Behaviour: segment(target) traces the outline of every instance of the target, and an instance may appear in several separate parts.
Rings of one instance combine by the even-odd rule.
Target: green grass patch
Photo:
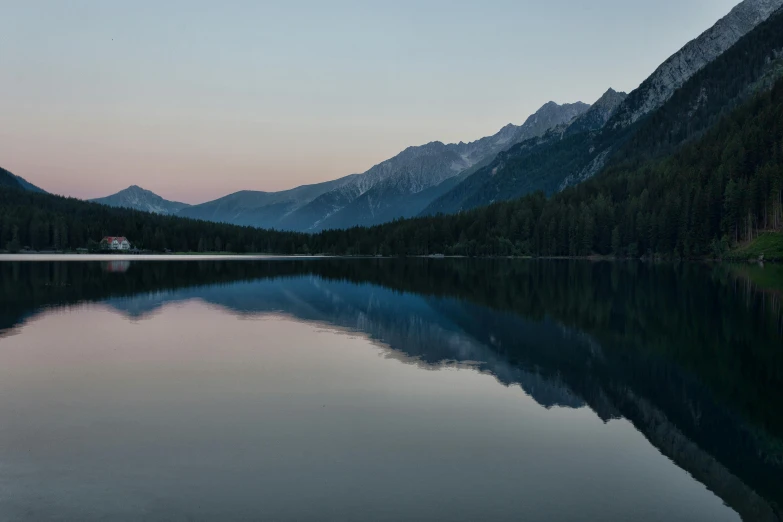
[[[740,246],[729,253],[729,258],[739,260],[758,259],[762,254],[765,261],[775,261],[779,262],[783,261],[783,233],[779,232],[765,232],[752,241]]]

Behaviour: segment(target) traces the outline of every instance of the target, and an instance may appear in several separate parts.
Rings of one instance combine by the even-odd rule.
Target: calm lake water
[[[775,281],[780,269],[551,261],[389,260],[301,260],[51,262],[0,262],[0,520],[67,521],[209,521],[465,521],[488,520],[780,521],[783,516],[783,314]]]

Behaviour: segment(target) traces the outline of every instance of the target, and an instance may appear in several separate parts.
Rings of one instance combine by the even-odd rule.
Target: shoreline
[[[331,256],[318,256],[259,254],[82,254],[60,253],[33,253],[29,254],[0,254],[0,262],[27,261],[146,261],[201,260],[271,260],[310,259],[321,259]]]
[[[758,264],[759,260],[728,256],[720,259],[706,257],[689,259],[660,257],[621,257],[594,255],[588,256],[480,256],[418,255],[407,256],[337,255],[317,254],[313,255],[263,254],[207,253],[155,253],[141,254],[107,253],[99,254],[52,252],[42,252],[40,253],[0,253],[0,262],[26,261],[31,262],[54,261],[166,261],[207,260],[309,260],[332,259],[474,259],[491,260],[495,259],[520,260],[577,261],[604,262],[640,262],[665,263],[688,262],[699,263]],[[763,264],[779,264],[777,257],[762,261]]]

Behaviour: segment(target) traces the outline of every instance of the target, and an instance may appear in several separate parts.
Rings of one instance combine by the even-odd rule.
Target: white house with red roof
[[[103,238],[102,244],[104,240],[108,246],[109,250],[130,250],[131,246],[127,238],[121,236],[117,237],[113,236]]]

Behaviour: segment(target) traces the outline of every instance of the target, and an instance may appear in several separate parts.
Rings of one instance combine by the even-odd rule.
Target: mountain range
[[[549,101],[521,125],[508,124],[494,135],[468,143],[449,143],[433,142],[420,146],[413,146],[361,174],[351,175],[329,182],[303,186],[279,192],[242,191],[205,203],[191,206],[168,201],[138,187],[131,187],[111,196],[91,201],[110,205],[210,221],[267,228],[313,232],[325,229],[375,225],[396,219],[416,216],[432,201],[449,190],[474,169],[488,162],[498,153],[521,141],[543,134],[550,129],[568,122],[587,112],[590,106],[581,102],[561,105]]]
[[[595,105],[597,115],[588,115],[571,123],[567,128],[553,128],[542,137],[522,142],[496,157],[493,162],[468,177],[429,206],[423,214],[455,213],[500,201],[514,199],[536,191],[552,194],[590,178],[605,168],[617,151],[642,125],[647,116],[661,109],[686,82],[736,44],[741,38],[767,19],[783,5],[783,0],[745,0],[713,26],[668,59],[635,90],[626,96],[609,91]],[[689,110],[697,110],[707,99],[703,96],[692,101]],[[766,48],[765,53],[773,62],[776,55],[773,48]],[[686,121],[694,115],[684,114]]]
[[[400,218],[457,213],[539,191],[551,195],[578,184],[620,163],[667,154],[685,142],[699,137],[718,120],[752,94],[769,87],[783,74],[783,0],[745,0],[717,23],[664,62],[630,95],[610,89],[592,105],[547,103],[521,125],[508,125],[493,135],[471,142],[445,144],[437,141],[407,149],[363,173],[351,175],[336,180],[277,192],[242,191],[199,205],[172,202],[135,186],[94,202],[114,206],[215,222],[291,231],[312,232],[382,224]],[[22,179],[9,174],[0,182],[40,191]]]

